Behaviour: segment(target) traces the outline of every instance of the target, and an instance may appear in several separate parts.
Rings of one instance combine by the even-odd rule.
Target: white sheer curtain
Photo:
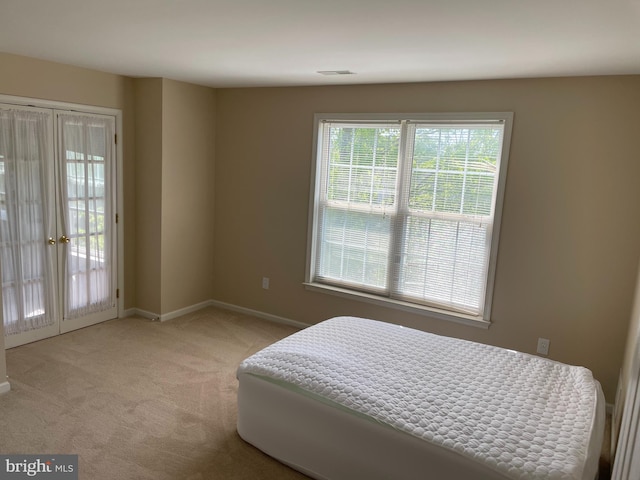
[[[69,319],[97,313],[113,307],[115,303],[115,291],[112,279],[112,191],[105,186],[112,185],[112,164],[115,126],[112,118],[82,115],[58,114],[58,128],[61,152],[59,162],[61,185],[63,234],[70,239],[66,251],[64,319]]]
[[[48,174],[47,169],[52,169],[51,114],[44,112],[0,107],[0,247],[2,267],[2,287],[5,335],[20,333],[55,324],[54,296],[51,283],[54,251],[48,250],[47,239],[55,221],[55,215],[50,202],[53,176]]]

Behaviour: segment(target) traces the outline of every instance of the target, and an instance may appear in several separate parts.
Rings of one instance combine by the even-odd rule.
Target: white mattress
[[[604,422],[604,403],[598,382],[594,380],[589,370],[499,348],[430,334],[377,321],[341,316],[303,330],[263,350],[243,362],[239,367],[238,430],[243,438],[274,457],[316,478],[388,478],[561,479],[592,480],[596,475]]]

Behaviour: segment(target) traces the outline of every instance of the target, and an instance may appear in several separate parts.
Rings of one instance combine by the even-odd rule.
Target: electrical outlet
[[[266,290],[270,289],[269,288],[269,278],[267,277],[263,277],[262,280],[262,288]]]
[[[537,349],[537,353],[543,355],[548,355],[549,351],[550,343],[550,339],[540,338],[538,340]]]

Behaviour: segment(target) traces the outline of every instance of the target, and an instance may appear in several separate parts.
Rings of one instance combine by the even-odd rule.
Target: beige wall
[[[635,139],[640,131],[640,76],[460,82],[423,84],[250,89],[225,89],[217,91],[217,122],[214,299],[307,323],[314,323],[337,314],[359,315],[401,323],[426,330],[534,353],[538,336],[551,339],[550,357],[568,363],[588,366],[602,383],[609,402],[613,402],[628,327],[640,244],[640,222],[636,222],[640,193],[636,186],[640,171]],[[494,294],[492,326],[484,330],[304,290],[313,113],[320,112],[448,112],[452,111],[511,111],[515,113]],[[270,291],[260,288],[263,275],[272,278]]]
[[[215,125],[215,93],[213,89],[165,79],[163,83],[162,139],[163,143],[162,160],[162,249],[161,274],[162,278],[161,301],[161,313],[165,314],[206,301],[211,299],[213,244],[213,217]]]
[[[136,155],[138,172],[136,188],[137,289],[137,308],[162,316],[206,301],[211,298],[213,246],[213,219],[212,215],[214,184],[215,93],[213,89],[165,79],[136,79]]]
[[[162,166],[162,130],[163,98],[162,79],[135,79],[135,101],[136,121],[135,125],[136,143],[136,167],[137,171],[135,187],[136,202],[135,219],[136,256],[135,260],[136,282],[136,307],[145,311],[160,314],[161,310],[161,250]]]

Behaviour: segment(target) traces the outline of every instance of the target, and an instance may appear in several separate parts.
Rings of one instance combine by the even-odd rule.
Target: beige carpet
[[[193,314],[162,323],[134,317],[112,321],[6,351],[11,393],[0,397],[0,453],[79,454],[79,478],[83,480],[122,479],[306,479],[303,475],[275,461],[241,440],[236,432],[236,390],[235,369],[241,360],[268,344],[294,332],[295,328],[209,307]]]

